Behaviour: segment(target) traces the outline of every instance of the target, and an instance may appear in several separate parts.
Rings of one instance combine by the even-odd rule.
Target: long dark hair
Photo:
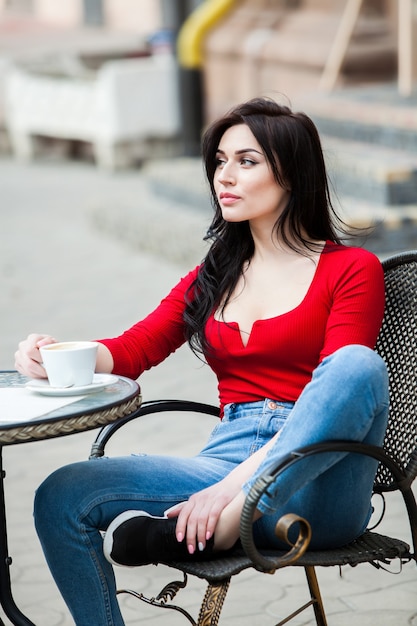
[[[290,191],[289,201],[276,223],[274,229],[288,246],[305,253],[314,248],[314,241],[330,240],[340,244],[338,233],[343,231],[343,224],[335,212],[331,201],[325,164],[319,134],[312,120],[304,113],[296,112],[267,98],[256,98],[235,107],[209,127],[203,136],[202,151],[206,174],[210,185],[214,216],[205,239],[213,241],[200,268],[198,275],[187,296],[184,317],[186,338],[195,354],[206,354],[210,347],[205,335],[205,325],[212,312],[221,305],[226,305],[237,283],[245,263],[251,259],[254,253],[254,244],[248,222],[226,222],[222,217],[221,209],[214,188],[214,180],[216,169],[216,155],[221,138],[228,128],[242,123],[247,125],[260,145],[278,184]]]

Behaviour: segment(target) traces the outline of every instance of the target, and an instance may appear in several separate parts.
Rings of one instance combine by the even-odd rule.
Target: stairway
[[[417,247],[417,91],[408,98],[403,98],[398,95],[396,84],[384,84],[345,89],[326,95],[315,94],[296,103],[312,117],[319,130],[336,203],[336,208],[340,207],[347,221],[360,227],[372,225],[374,229],[367,239],[365,245],[374,251],[380,253]]]

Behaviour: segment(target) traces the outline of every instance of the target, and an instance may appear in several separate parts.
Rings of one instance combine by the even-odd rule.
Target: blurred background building
[[[375,220],[386,220],[387,210],[403,232],[417,236],[417,0],[59,0],[0,0],[0,119],[1,145],[19,159],[31,160],[42,151],[61,146],[71,156],[93,158],[98,165],[111,170],[134,166],[158,157],[199,157],[201,131],[209,122],[235,104],[254,96],[267,95],[304,110],[313,118],[320,131],[333,181],[355,221],[368,223],[369,206]],[[191,163],[183,171],[189,188]],[[167,187],[167,169],[160,175]]]
[[[180,68],[197,75],[181,86],[186,92],[180,108],[195,111],[194,125],[205,124],[238,102],[260,94],[287,97],[295,103],[302,95],[342,88],[396,82],[398,91],[404,98],[410,97],[417,77],[417,4],[415,0],[244,0],[234,1],[204,0],[4,0],[0,0],[0,55],[17,60],[51,66],[51,61],[60,62],[62,72],[83,68],[98,69],[99,64],[112,59],[171,50],[178,60]],[[143,92],[143,98],[158,99],[156,94]],[[193,26],[184,29],[187,18]],[[196,109],[201,109],[201,117],[197,115]],[[201,79],[201,86],[193,83]]]

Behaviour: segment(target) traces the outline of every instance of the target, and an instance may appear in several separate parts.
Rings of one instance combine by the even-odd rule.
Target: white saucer
[[[24,386],[31,391],[44,395],[51,396],[70,396],[83,395],[96,392],[117,381],[119,377],[109,374],[94,374],[93,381],[90,385],[64,388],[51,387],[48,380],[42,379],[33,379]]]

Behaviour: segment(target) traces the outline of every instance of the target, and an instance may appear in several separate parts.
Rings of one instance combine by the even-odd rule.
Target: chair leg
[[[319,586],[314,566],[305,566],[305,571],[312,601],[317,626],[327,626],[327,622],[325,614]]]
[[[212,583],[208,585],[200,609],[197,626],[217,626],[223,605],[230,583],[230,576],[229,578],[217,583]]]

